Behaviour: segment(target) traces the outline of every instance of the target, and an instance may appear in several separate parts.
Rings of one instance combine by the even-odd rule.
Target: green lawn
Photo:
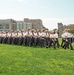
[[[32,47],[18,46],[10,45],[6,45],[0,44],[0,75],[74,75],[74,51],[70,50],[69,49],[65,50],[61,48],[57,48],[56,50],[51,47],[52,48],[45,49],[47,48],[43,48],[37,47],[38,48]]]

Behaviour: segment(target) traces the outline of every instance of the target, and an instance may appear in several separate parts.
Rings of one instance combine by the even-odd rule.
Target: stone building
[[[43,27],[42,20],[40,19],[32,19],[24,18],[24,20],[22,21],[16,21],[12,19],[10,19],[0,20],[0,31],[9,31],[14,30],[12,31],[21,30],[23,29],[25,32],[28,28],[33,29],[37,29],[35,30],[39,29],[39,30],[43,29]]]
[[[38,19],[30,19],[30,22],[32,22],[33,29],[37,29],[35,30],[39,29],[39,30],[43,29],[43,27],[42,20]]]
[[[61,35],[62,34],[64,29],[74,29],[74,24],[64,25],[62,23],[58,23],[58,27],[59,35],[60,37]]]
[[[0,31],[11,31],[11,30],[15,31],[15,23],[16,21],[12,19],[6,19],[4,20],[0,20]]]
[[[16,30],[22,30],[22,28],[25,32],[28,28],[32,29],[32,23],[28,22],[20,21],[16,21]]]
[[[32,19],[24,18],[24,22],[27,23],[28,22],[32,23],[32,29],[37,29],[35,30],[39,29],[39,30],[43,29],[43,24],[41,19]]]

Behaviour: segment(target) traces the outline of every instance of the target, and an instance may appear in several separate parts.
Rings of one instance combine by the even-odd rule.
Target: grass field
[[[10,45],[6,45],[0,44],[0,75],[74,75],[74,51],[70,50],[69,49],[65,50],[61,48],[57,48],[56,50],[52,48],[47,48],[49,49],[44,48],[36,47],[38,48],[32,47],[18,46]]]

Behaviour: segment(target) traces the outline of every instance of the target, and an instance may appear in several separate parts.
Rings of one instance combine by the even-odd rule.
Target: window
[[[3,28],[3,25],[0,24],[0,30],[4,29]]]
[[[5,26],[5,29],[9,29],[9,25],[7,23]]]

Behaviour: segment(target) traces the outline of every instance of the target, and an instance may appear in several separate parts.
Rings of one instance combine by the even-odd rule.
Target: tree
[[[72,28],[68,30],[68,32],[73,33],[74,33],[74,28],[73,30]]]

